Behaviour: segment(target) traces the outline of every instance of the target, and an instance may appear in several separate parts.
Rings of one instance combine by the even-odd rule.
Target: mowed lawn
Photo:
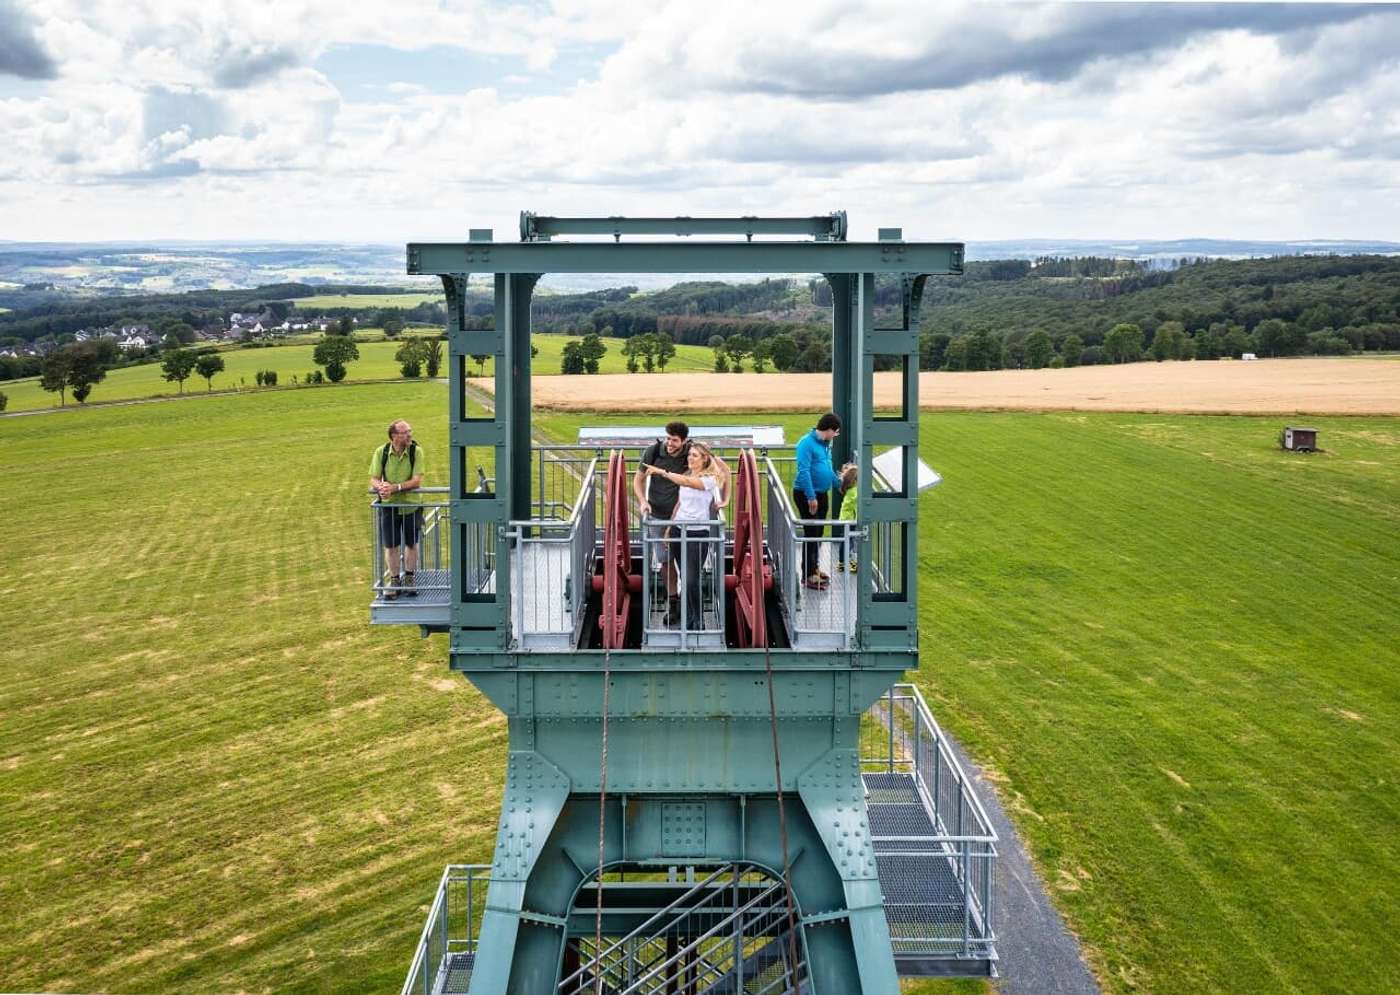
[[[1104,987],[1111,992],[1400,992],[1400,419],[1316,419],[1326,453],[1309,456],[1280,452],[1275,419],[1188,416],[952,413],[922,416],[920,451],[947,480],[922,496],[919,578],[922,666],[915,678],[940,719],[985,766]],[[790,443],[814,420],[759,415],[714,421],[783,423]],[[552,431],[571,439],[581,415],[547,418]]]
[[[313,361],[314,343],[254,349],[237,348],[220,351],[227,369],[214,377],[211,384],[194,374],[184,385],[184,393],[239,389],[256,390],[255,373],[260,370],[276,370],[280,387],[291,386],[293,375],[301,383],[309,372],[318,369]],[[145,398],[178,393],[178,384],[164,380],[159,363],[110,370],[104,380],[95,386],[88,403]],[[361,358],[348,365],[347,382],[401,378],[400,364],[394,357],[401,343],[381,340],[356,342]],[[0,388],[9,396],[8,411],[17,411],[59,406],[59,395],[43,391],[36,377],[0,383]],[[531,363],[537,375],[559,375],[564,345],[576,337],[540,334],[532,339],[539,353]],[[713,353],[705,347],[680,345],[666,372],[691,372],[713,369]],[[626,373],[626,360],[621,351],[623,339],[604,338],[607,351],[600,362],[600,373]],[[484,366],[469,362],[468,374],[494,376],[494,362],[488,358]],[[444,363],[440,375],[447,376],[444,344]]]
[[[369,454],[393,416],[413,420],[435,482],[444,482],[445,386],[422,381],[236,395],[0,421],[12,468],[0,505],[7,527],[0,558],[0,850],[0,990],[385,992],[399,986],[443,864],[487,859],[494,836],[505,748],[504,721],[465,681],[447,672],[445,639],[367,625],[370,538],[364,489]],[[947,481],[923,496],[920,574],[923,666],[916,677],[943,721],[988,769],[1108,991],[1391,991],[1400,986],[1395,896],[1400,879],[1400,658],[1400,419],[1318,419],[1325,455],[1278,453],[1272,419],[956,413],[923,416],[922,450]],[[540,425],[569,438],[581,418],[551,416]],[[803,420],[762,415],[795,438]]]

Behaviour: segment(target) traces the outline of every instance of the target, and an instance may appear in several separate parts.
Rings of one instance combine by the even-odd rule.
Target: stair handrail
[[[732,872],[732,868],[726,865],[722,865],[705,879],[695,884],[665,907],[652,914],[649,918],[606,948],[598,951],[589,963],[595,963],[605,956],[615,951],[629,940],[635,939],[651,925],[675,909],[677,905],[692,897],[708,886],[712,884],[721,876]],[[584,964],[572,974],[560,981],[558,988],[562,992],[565,986],[587,968],[589,964]],[[602,888],[602,882],[598,879],[597,886]],[[715,894],[722,893],[716,890]]]
[[[703,933],[699,934],[684,947],[680,948],[664,962],[636,979],[626,988],[619,991],[614,995],[626,995],[639,991],[638,986],[649,980],[661,969],[679,960],[691,952],[703,941],[710,938],[746,913],[756,905],[772,896],[776,892],[786,888],[783,881],[776,881],[763,891],[743,905],[737,908]]]

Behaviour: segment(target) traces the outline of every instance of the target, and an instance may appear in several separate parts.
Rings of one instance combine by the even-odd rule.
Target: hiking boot
[[[410,598],[415,598],[419,595],[416,589],[415,573],[406,571],[402,578],[402,584],[407,589],[403,592],[405,597]]]
[[[392,574],[388,579],[383,595],[383,599],[387,601],[396,600],[399,596],[399,592],[397,589],[403,580],[398,576]]]

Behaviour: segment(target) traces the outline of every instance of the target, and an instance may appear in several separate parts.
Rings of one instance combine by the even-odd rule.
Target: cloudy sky
[[[907,238],[1396,238],[1400,228],[1400,5],[1011,4],[621,0],[494,3],[471,0],[275,0],[0,0],[0,239],[196,238],[384,241],[463,238],[470,225],[514,239],[521,208],[556,214],[811,214],[848,209],[854,238],[873,237],[877,225],[903,225]]]

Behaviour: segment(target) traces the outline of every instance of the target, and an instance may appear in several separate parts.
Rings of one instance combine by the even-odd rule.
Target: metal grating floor
[[[410,598],[401,594],[397,599],[387,600],[379,593],[371,603],[371,622],[377,624],[402,624],[440,626],[445,628],[449,624],[450,576],[446,569],[419,570],[415,576],[417,596]]]
[[[840,560],[829,543],[823,543],[818,556],[819,568],[830,575],[826,590],[807,588],[799,578],[797,590],[797,602],[791,613],[796,648],[814,649],[842,647],[852,631],[856,611],[857,575],[846,570],[836,570],[836,561]]]
[[[441,995],[465,995],[468,991],[475,957],[474,953],[449,954],[439,975],[439,986],[435,991]]]
[[[909,840],[875,842],[877,870],[883,892],[886,915],[896,955],[917,956],[941,945],[961,946],[965,934],[977,940],[984,936],[979,919],[965,914],[962,883],[954,857],[935,839],[937,832],[932,812],[925,806],[911,773],[866,773],[862,775],[872,836],[917,837]]]

